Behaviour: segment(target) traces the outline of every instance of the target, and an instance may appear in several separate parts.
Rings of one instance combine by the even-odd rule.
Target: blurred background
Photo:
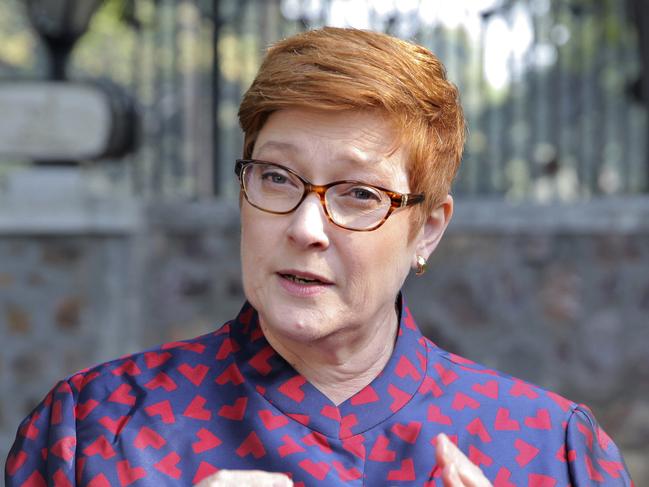
[[[405,295],[423,331],[442,347],[588,404],[624,453],[637,485],[649,485],[649,172],[649,5],[640,0],[213,0],[0,0],[0,413],[0,458],[5,458],[19,422],[58,379],[99,362],[161,343],[202,334],[233,317],[243,302],[238,249],[238,187],[232,170],[243,140],[236,119],[239,99],[253,78],[265,48],[275,40],[309,28],[331,25],[381,30],[425,45],[438,55],[461,92],[470,128],[465,156],[455,187],[456,216],[425,277],[406,281]]]

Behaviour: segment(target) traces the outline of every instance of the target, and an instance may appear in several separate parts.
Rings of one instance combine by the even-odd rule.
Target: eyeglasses
[[[326,215],[331,222],[342,228],[358,231],[368,231],[375,230],[383,224],[395,209],[403,208],[423,202],[425,198],[424,194],[403,194],[380,187],[353,180],[335,181],[325,185],[315,185],[305,179],[292,170],[281,165],[259,160],[241,159],[236,161],[235,173],[239,179],[244,196],[251,205],[263,211],[275,214],[287,214],[293,212],[311,191],[318,195]]]

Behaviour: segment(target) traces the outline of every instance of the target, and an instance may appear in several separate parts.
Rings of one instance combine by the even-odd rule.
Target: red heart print
[[[449,369],[444,368],[440,363],[434,363],[434,367],[438,373],[443,384],[447,386],[453,382],[458,379],[458,374],[453,371]]]
[[[600,472],[596,468],[593,464],[589,455],[587,455],[584,457],[589,478],[596,482],[603,482],[604,479]]]
[[[291,454],[305,451],[305,449],[296,442],[291,436],[287,434],[282,437],[283,444],[278,448],[278,452],[282,458]]]
[[[262,410],[258,412],[260,417],[266,428],[270,431],[277,429],[286,425],[289,423],[289,419],[282,414],[274,415],[271,410]]]
[[[528,477],[528,482],[527,487],[555,487],[557,484],[557,480],[552,477],[540,474],[531,473]]]
[[[14,454],[13,453],[8,456],[6,464],[6,470],[9,476],[15,475],[18,470],[24,465],[27,459],[27,455],[24,451],[20,451]]]
[[[346,469],[342,463],[338,461],[332,462],[334,468],[342,481],[350,481],[359,479],[362,477],[362,473],[357,468],[353,467]]]
[[[441,396],[443,392],[437,383],[432,377],[426,376],[422,382],[419,391],[421,394],[425,394],[431,392],[436,398]]]
[[[379,397],[375,390],[374,390],[370,384],[353,396],[350,401],[352,405],[357,406],[372,403],[378,401]]]
[[[361,435],[356,435],[347,439],[343,439],[342,444],[343,449],[353,454],[359,458],[365,461],[366,453],[364,444],[365,438]]]
[[[175,417],[169,400],[165,400],[146,407],[145,406],[145,410],[149,416],[159,416],[164,424],[171,424],[175,423]]]
[[[100,435],[96,440],[83,449],[83,453],[88,456],[100,455],[104,460],[109,459],[116,455],[115,451],[104,435]]]
[[[510,394],[515,397],[524,396],[530,399],[534,399],[538,397],[538,393],[535,391],[531,385],[527,383],[520,380],[515,380],[513,385],[510,390]]]
[[[409,458],[405,459],[401,462],[401,468],[398,470],[390,470],[388,473],[388,480],[393,481],[408,481],[412,482],[416,479],[413,459]]]
[[[339,436],[341,439],[349,437],[353,435],[352,428],[358,423],[358,419],[356,415],[352,413],[347,415],[341,419],[339,434]]]
[[[203,461],[200,464],[192,481],[193,486],[194,485],[200,482],[207,477],[219,471],[220,470],[207,462]]]
[[[390,384],[388,387],[388,391],[389,395],[393,398],[393,402],[390,406],[391,411],[394,412],[398,411],[402,407],[409,401],[411,396],[407,393],[401,390],[394,385]]]
[[[620,462],[601,459],[598,459],[598,462],[603,469],[613,478],[620,478],[619,472],[624,470],[624,465]]]
[[[166,444],[166,440],[162,436],[152,429],[148,427],[143,426],[138,433],[134,441],[134,446],[139,449],[143,449],[150,446],[157,450]]]
[[[477,417],[469,423],[466,428],[468,432],[472,435],[476,435],[484,442],[490,442],[492,439],[482,421],[479,417]]]
[[[300,375],[296,375],[279,386],[278,390],[284,395],[289,398],[298,403],[300,403],[304,400],[305,394],[300,388],[306,383],[306,379]]]
[[[88,484],[88,487],[111,487],[111,485],[107,478],[106,478],[104,474],[100,473],[91,479]]]
[[[74,458],[74,448],[77,442],[76,437],[72,436],[68,436],[60,439],[53,444],[50,449],[50,452],[60,458],[67,462]]]
[[[179,455],[175,452],[171,452],[158,462],[154,466],[157,470],[176,480],[180,478],[182,474],[182,472],[177,466],[181,459]]]
[[[220,385],[224,385],[230,382],[235,385],[239,385],[243,383],[244,379],[236,363],[233,363],[227,367],[222,374],[221,374],[216,378],[215,382]]]
[[[103,416],[105,417],[100,418],[98,422],[108,430],[116,436],[120,434],[122,430],[130,420],[130,416],[121,416],[117,419],[113,419],[107,416]]]
[[[492,399],[498,399],[499,393],[499,388],[497,380],[492,380],[482,384],[477,383],[472,386],[472,390]]]
[[[525,425],[533,429],[550,430],[552,426],[549,411],[546,409],[539,409],[535,417],[527,417],[525,420]]]
[[[237,455],[243,458],[250,454],[256,459],[261,458],[267,454],[264,447],[256,433],[254,431],[249,434],[236,451]]]
[[[177,389],[177,385],[167,374],[163,372],[159,372],[155,377],[145,384],[145,387],[151,390],[155,390],[161,388],[168,392],[170,392]]]
[[[168,352],[160,352],[162,353],[154,352],[146,352],[144,356],[145,363],[148,369],[155,368],[160,366],[170,359],[172,355]]]
[[[405,425],[397,423],[392,427],[392,432],[402,440],[408,443],[413,444],[415,443],[423,425],[419,422],[413,421]]]
[[[189,366],[189,365],[185,363],[180,365],[177,369],[181,374],[193,384],[198,387],[204,379],[209,369],[210,368],[202,364],[199,364],[194,367]]]
[[[340,411],[337,407],[329,405],[325,405],[320,411],[321,415],[325,417],[333,420],[338,422],[342,420],[341,419]]]
[[[327,454],[331,454],[332,450],[327,440],[323,435],[315,431],[308,434],[302,438],[303,443],[309,446],[317,446],[323,453]]]
[[[146,470],[142,467],[131,467],[128,460],[122,460],[117,463],[117,468],[118,476],[121,486],[124,487],[142,478],[146,477]]]
[[[437,423],[445,425],[452,425],[452,421],[451,417],[443,414],[438,406],[434,405],[429,405],[427,417],[428,421]]]
[[[473,398],[461,392],[457,392],[455,396],[452,404],[452,408],[457,411],[460,411],[466,408],[477,409],[480,407],[480,403]]]
[[[24,437],[33,440],[37,438],[40,430],[35,425],[35,424],[39,417],[39,413],[34,413],[27,423],[19,430],[19,434]]]
[[[514,445],[519,453],[516,457],[516,461],[520,467],[524,467],[532,461],[539,453],[539,449],[521,439],[517,439]]]
[[[489,467],[493,463],[493,459],[489,456],[473,445],[470,445],[469,450],[469,454],[468,456],[470,461],[479,467],[482,465]]]
[[[207,421],[211,419],[212,415],[212,412],[204,407],[207,401],[204,397],[198,395],[194,397],[183,413],[183,416],[192,418],[194,419]]]
[[[136,397],[129,394],[132,388],[129,384],[124,383],[114,390],[108,398],[108,401],[131,406],[135,405],[136,401]]]
[[[238,344],[229,338],[225,338],[222,343],[217,353],[215,358],[218,360],[223,360],[228,357],[231,353],[236,352],[239,350]]]
[[[396,458],[396,452],[388,449],[389,439],[383,435],[380,435],[377,439],[375,443],[370,452],[369,458],[371,461],[388,462],[393,462]]]
[[[408,358],[404,355],[402,355],[399,360],[399,361],[395,370],[396,374],[401,378],[403,378],[407,375],[414,380],[417,381],[421,379],[421,374]]]
[[[272,368],[268,361],[271,357],[275,355],[275,352],[273,348],[269,346],[267,346],[261,350],[248,361],[249,365],[259,372],[261,375],[266,375],[271,372]]]
[[[112,374],[117,376],[121,376],[126,374],[131,376],[135,376],[141,374],[141,370],[133,360],[126,360],[119,366],[112,370]]]
[[[21,486],[30,487],[48,487],[46,482],[42,475],[40,474],[38,470],[35,470],[26,480]]]
[[[89,399],[84,403],[78,403],[75,408],[75,417],[80,420],[84,420],[99,404],[97,400]]]
[[[493,487],[515,487],[517,486],[513,483],[509,481],[511,476],[511,472],[505,467],[501,467],[496,476],[494,480]]]
[[[199,439],[199,441],[192,443],[192,448],[195,454],[204,452],[219,446],[222,442],[218,437],[208,430],[202,427],[196,434]]]
[[[240,397],[235,401],[233,405],[223,405],[218,412],[218,415],[227,419],[241,421],[244,417],[247,405],[248,399],[247,397]]]
[[[516,431],[520,429],[519,422],[510,418],[510,410],[506,408],[501,407],[497,412],[495,421],[494,428],[499,431]]]
[[[299,466],[310,474],[315,478],[321,481],[326,477],[330,469],[330,465],[325,462],[315,462],[310,459],[306,459],[299,462]]]

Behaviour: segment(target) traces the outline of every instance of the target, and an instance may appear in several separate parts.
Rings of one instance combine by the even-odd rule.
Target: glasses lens
[[[272,164],[263,164],[256,163],[247,165],[244,169],[243,178],[244,189],[250,203],[262,209],[274,212],[289,212],[300,202],[304,192],[304,185],[296,176],[282,168]]]
[[[343,183],[330,187],[326,193],[325,198],[328,211],[335,223],[350,229],[362,230],[374,227],[384,219],[391,205],[391,200],[387,194],[371,186],[351,183]]]

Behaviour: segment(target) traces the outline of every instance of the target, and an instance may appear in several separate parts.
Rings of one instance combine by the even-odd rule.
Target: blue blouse
[[[288,473],[297,486],[382,485],[442,486],[432,441],[438,433],[445,432],[497,487],[632,486],[632,482],[617,447],[598,425],[588,409],[528,383],[488,369],[439,348],[421,334],[408,308],[403,305],[396,346],[387,366],[371,384],[337,407],[272,349],[260,329],[256,311],[247,303],[236,318],[214,333],[112,361],[78,373],[59,383],[21,424],[6,464],[5,486],[78,485],[98,486],[191,485],[220,469],[257,469]]]

